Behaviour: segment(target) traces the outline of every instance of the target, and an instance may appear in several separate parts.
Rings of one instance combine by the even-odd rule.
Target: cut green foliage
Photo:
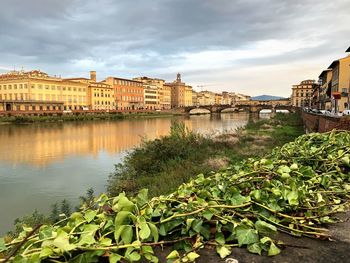
[[[183,184],[173,193],[148,199],[148,191],[143,190],[135,197],[127,197],[123,192],[116,197],[110,198],[104,194],[94,200],[94,208],[82,207],[81,211],[73,213],[63,224],[41,226],[38,233],[28,236],[32,229],[27,227],[11,242],[5,243],[0,238],[0,249],[8,253],[20,245],[16,254],[11,257],[11,261],[35,262],[55,260],[55,262],[97,262],[109,257],[110,262],[137,262],[143,258],[151,262],[158,262],[152,247],[174,244],[174,250],[167,256],[167,262],[194,262],[199,255],[198,251],[207,245],[215,246],[220,257],[225,258],[231,253],[231,248],[237,246],[246,248],[253,253],[273,256],[281,253],[274,235],[279,230],[291,235],[328,238],[328,231],[321,227],[323,223],[336,222],[335,213],[347,210],[350,197],[350,166],[343,158],[350,158],[350,133],[333,131],[325,134],[310,134],[299,137],[295,141],[273,150],[271,154],[262,159],[251,158],[220,172],[212,174],[206,177],[202,174],[190,182]]]

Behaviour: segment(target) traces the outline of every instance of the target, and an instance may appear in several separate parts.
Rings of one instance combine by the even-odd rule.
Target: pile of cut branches
[[[55,225],[43,225],[36,231],[26,227],[17,238],[7,243],[0,238],[0,250],[8,261],[15,262],[137,262],[143,258],[150,262],[159,262],[154,250],[154,246],[173,245],[174,250],[167,257],[168,262],[194,262],[199,255],[198,251],[207,245],[214,246],[218,254],[223,258],[230,254],[232,247],[246,247],[250,252],[272,256],[280,253],[281,244],[273,237],[279,231],[298,236],[307,236],[317,238],[328,238],[329,234],[322,224],[336,222],[335,214],[347,210],[350,197],[350,132],[334,131],[328,133],[304,135],[274,151],[263,159],[249,159],[228,169],[208,176],[200,175],[189,183],[181,185],[176,192],[169,195],[156,197],[148,200],[148,190],[141,190],[136,197],[129,198],[123,193],[113,199],[104,194],[97,198],[92,206],[85,207]]]

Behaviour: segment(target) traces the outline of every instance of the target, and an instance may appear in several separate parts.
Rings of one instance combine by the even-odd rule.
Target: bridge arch
[[[191,109],[187,112],[191,115],[202,114],[210,114],[212,113],[211,110],[205,107],[196,107]]]

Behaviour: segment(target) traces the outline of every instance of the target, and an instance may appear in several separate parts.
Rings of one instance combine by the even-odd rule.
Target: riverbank
[[[153,262],[219,262],[218,257],[224,258],[229,257],[226,262],[263,262],[342,262],[348,258],[349,230],[348,225],[340,229],[326,226],[339,221],[335,215],[345,211],[349,208],[350,179],[349,175],[350,167],[348,146],[350,142],[350,133],[334,131],[326,134],[312,134],[300,136],[294,141],[277,148],[262,158],[251,158],[221,171],[207,176],[200,175],[179,187],[171,194],[148,198],[148,190],[142,190],[134,197],[126,196],[123,192],[116,197],[109,197],[103,194],[65,219],[54,225],[47,225],[32,229],[26,227],[18,238],[12,241],[0,239],[0,252],[4,251],[7,259],[19,261],[61,260],[79,262],[138,262],[142,259]],[[156,249],[170,244],[173,248],[160,251]],[[329,238],[339,241],[333,244],[321,240]],[[243,253],[239,247],[259,256]],[[324,251],[317,246],[323,244]],[[346,214],[342,219],[346,222]]]
[[[263,156],[272,150],[275,146],[280,146],[294,139],[304,133],[302,121],[299,114],[287,114],[277,113],[273,118],[269,119],[255,120],[251,117],[246,127],[238,130],[235,133],[225,134],[213,137],[203,136],[187,131],[183,125],[179,124],[174,124],[170,135],[153,141],[146,141],[140,146],[131,151],[125,158],[123,163],[116,165],[115,172],[110,175],[107,185],[107,190],[109,194],[113,196],[124,190],[127,194],[134,194],[139,190],[143,188],[148,188],[151,196],[155,196],[168,193],[175,190],[179,185],[188,181],[196,175],[200,173],[206,174],[212,171],[223,169],[230,165],[237,163],[246,158]]]
[[[179,115],[178,113],[173,113],[169,111],[164,112],[146,112],[124,113],[83,113],[77,114],[71,113],[56,115],[49,115],[31,116],[27,115],[9,116],[0,116],[0,124],[18,124],[39,123],[62,122],[88,121],[107,120],[119,120],[137,118],[150,118],[169,117]]]

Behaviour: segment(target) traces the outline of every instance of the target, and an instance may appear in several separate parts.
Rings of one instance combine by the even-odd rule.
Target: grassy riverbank
[[[303,133],[303,127],[300,115],[296,114],[277,114],[274,118],[267,120],[260,120],[256,121],[250,119],[248,125],[243,129],[238,130],[236,134],[226,134],[213,138],[206,137],[187,131],[183,125],[178,123],[172,126],[171,135],[152,141],[146,141],[139,147],[135,149],[126,156],[124,163],[116,165],[114,173],[110,175],[107,186],[109,195],[116,195],[122,191],[132,194],[143,188],[148,188],[151,196],[155,196],[173,191],[181,184],[188,181],[197,174],[202,173],[206,174],[217,170],[238,162],[248,157],[253,157],[262,156],[271,151],[271,149],[293,140]]]
[[[59,122],[89,121],[106,120],[118,120],[134,118],[140,118],[167,117],[175,115],[170,112],[144,112],[140,113],[95,113],[73,114],[68,114],[48,116],[49,115],[33,116],[0,116],[0,124],[9,124],[36,123]]]
[[[336,242],[341,249],[326,254],[318,247],[300,246],[300,240],[309,246],[310,238],[322,240],[329,239],[337,240],[335,235],[325,227],[340,221],[336,214],[348,210],[350,194],[350,155],[348,148],[350,141],[350,133],[343,131],[333,131],[324,134],[316,133],[300,136],[293,141],[275,149],[262,158],[250,158],[228,168],[207,176],[202,174],[182,185],[170,194],[149,198],[147,189],[143,189],[134,197],[120,193],[116,198],[103,194],[89,201],[84,199],[84,204],[76,212],[54,224],[39,225],[33,228],[25,227],[15,240],[0,238],[0,257],[5,258],[4,262],[170,262],[220,262],[229,256],[237,259],[237,249],[244,248],[252,254],[244,259],[238,258],[239,262],[300,262],[345,262],[348,255],[348,243]],[[296,240],[296,245],[282,239],[281,234],[293,237],[309,237]],[[277,130],[281,122],[275,120],[269,124],[262,124],[273,132],[271,127],[275,122]],[[175,136],[174,132],[182,126],[174,126],[171,136]],[[309,251],[314,249],[317,251],[311,259]],[[219,256],[213,257],[214,249]],[[300,251],[287,250],[291,247]],[[343,240],[349,240],[345,233]],[[277,256],[273,260],[267,257]]]
[[[172,126],[171,135],[151,141],[146,141],[139,147],[130,152],[123,163],[116,166],[115,172],[111,174],[107,184],[108,193],[113,196],[118,195],[121,191],[125,191],[129,194],[135,194],[140,188],[148,188],[150,197],[168,193],[176,189],[180,185],[187,182],[198,174],[205,174],[224,168],[230,164],[234,164],[248,157],[262,156],[270,152],[272,148],[293,140],[304,132],[299,114],[277,114],[273,119],[255,121],[251,118],[246,127],[238,130],[236,134],[225,134],[214,138],[206,137],[187,131],[181,123],[176,123]],[[15,227],[10,236],[16,236],[21,230],[23,225],[33,226],[43,223],[52,223],[57,222],[60,214],[69,215],[74,209],[65,200],[52,206],[51,215],[44,215],[36,211],[32,214],[15,220]],[[82,203],[93,199],[93,190],[88,190],[86,197],[81,197]]]

